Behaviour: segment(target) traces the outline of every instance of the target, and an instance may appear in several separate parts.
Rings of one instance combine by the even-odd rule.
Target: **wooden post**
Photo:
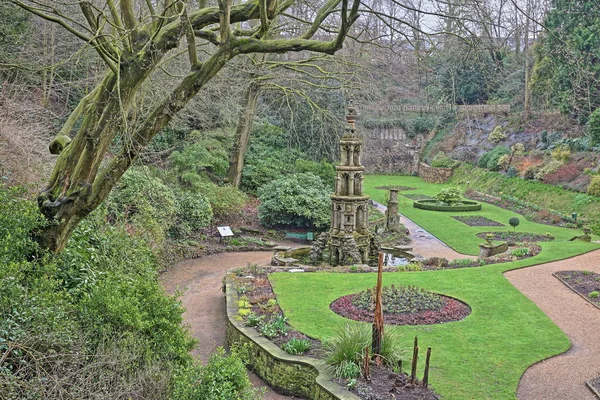
[[[411,378],[410,383],[414,385],[416,380],[417,367],[418,359],[418,341],[417,337],[415,337],[414,344],[413,355],[411,373]]]
[[[379,355],[381,352],[381,348],[384,330],[384,323],[382,305],[382,282],[383,260],[383,253],[380,251],[379,256],[378,275],[377,280],[375,304],[374,318],[374,322],[372,326],[372,355],[376,358],[376,362],[380,362]]]
[[[369,379],[370,373],[370,359],[369,348],[367,345],[365,348],[365,356],[363,362],[363,371],[365,379]]]
[[[432,347],[428,347],[427,351],[425,368],[423,380],[423,385],[426,389],[428,386],[429,368],[430,364],[431,348]]]

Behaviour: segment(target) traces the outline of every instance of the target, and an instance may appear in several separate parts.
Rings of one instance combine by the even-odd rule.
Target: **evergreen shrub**
[[[335,170],[334,165],[325,161],[317,162],[303,159],[299,159],[295,161],[296,172],[301,173],[311,173],[317,176],[329,187],[333,188],[335,180]]]
[[[440,151],[434,157],[431,162],[431,166],[433,167],[440,168],[454,168],[458,163],[458,162],[445,154],[444,152]]]
[[[214,354],[210,357],[207,365],[203,366],[195,364],[178,370],[175,376],[173,394],[172,398],[178,400],[197,400],[201,399],[220,400],[259,400],[261,397],[259,392],[253,389],[247,374],[243,359],[237,350],[233,349],[230,354],[226,354],[223,348],[218,348]]]
[[[266,226],[284,225],[296,227],[324,228],[330,223],[331,191],[327,188],[319,177],[310,173],[303,173],[283,176],[260,188],[259,193],[260,204],[259,209],[260,222]]]
[[[500,125],[499,125],[494,128],[494,129],[488,136],[488,140],[492,143],[497,143],[507,137],[506,134],[503,129]]]
[[[478,161],[478,166],[481,168],[486,168],[492,171],[498,171],[500,168],[500,158],[504,155],[510,154],[510,150],[504,146],[496,146],[495,148],[483,154]]]
[[[176,209],[174,192],[158,178],[152,175],[153,171],[148,168],[139,169],[134,168],[128,170],[116,184],[107,201],[108,210],[113,219],[121,219],[127,222],[133,223],[139,233],[145,236],[152,244],[159,245],[164,241],[166,232],[174,222]]]
[[[565,163],[569,161],[571,154],[571,150],[569,146],[567,145],[560,145],[553,150],[551,154],[553,159],[564,164]]]
[[[269,183],[284,175],[298,173],[311,173],[321,178],[324,183],[332,188],[335,180],[335,170],[332,164],[324,160],[319,162],[312,160],[312,155],[298,149],[290,147],[286,138],[286,134],[281,128],[268,124],[261,124],[256,127],[251,138],[249,147],[246,155],[241,185],[244,190],[250,193],[257,194],[260,187]]]
[[[461,200],[461,192],[459,188],[444,188],[437,193],[435,197],[437,201],[447,204],[452,204]]]
[[[140,398],[157,399],[170,398],[173,370],[191,364],[190,350],[194,342],[182,324],[182,308],[176,298],[166,295],[158,280],[159,265],[143,238],[130,235],[121,224],[110,225],[106,221],[106,208],[101,207],[80,223],[63,252],[59,255],[44,253],[30,238],[31,232],[45,223],[34,203],[22,198],[21,191],[0,187],[0,316],[0,350],[12,347],[11,353],[0,362],[0,380],[3,394],[11,398],[27,399],[50,398]],[[61,382],[57,386],[47,382]]]
[[[229,166],[229,162],[227,150],[223,147],[222,143],[215,139],[205,139],[198,142],[185,146],[181,151],[174,151],[169,158],[170,164],[178,173],[182,174],[188,172],[193,172],[198,173],[206,171],[220,177],[225,177]]]
[[[587,192],[589,195],[598,196],[600,197],[600,175],[597,175],[592,177],[591,181],[587,189]]]
[[[210,203],[203,195],[184,191],[179,191],[176,196],[176,221],[175,226],[179,227],[182,231],[194,231],[209,226],[212,220],[213,214],[212,208]]]

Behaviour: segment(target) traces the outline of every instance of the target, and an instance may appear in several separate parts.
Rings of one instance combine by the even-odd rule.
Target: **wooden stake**
[[[402,373],[402,366],[403,362],[402,359],[399,359],[398,362],[398,369],[399,373]]]
[[[369,350],[369,346],[366,346],[364,350],[364,355],[362,369],[363,374],[364,378],[368,380],[370,375],[370,363]]]
[[[380,251],[379,256],[378,275],[377,280],[375,304],[374,321],[372,328],[372,353],[376,358],[376,362],[380,362],[379,356],[381,352],[381,348],[384,330],[384,324],[382,304],[382,283],[383,261],[384,254]]]
[[[425,368],[423,380],[423,385],[426,389],[428,386],[429,368],[430,364],[431,348],[432,347],[428,347],[427,351]]]
[[[410,382],[414,385],[416,380],[417,367],[418,361],[418,351],[419,353],[418,346],[418,339],[419,338],[415,337],[414,344],[413,355],[411,371],[411,378]]]

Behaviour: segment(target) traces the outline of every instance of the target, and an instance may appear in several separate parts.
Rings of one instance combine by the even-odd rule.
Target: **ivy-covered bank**
[[[530,180],[526,180],[516,177],[511,178],[496,172],[492,172],[464,163],[455,169],[450,183],[464,185],[481,192],[493,195],[508,196],[518,201],[535,205],[542,209],[547,209],[556,211],[570,219],[572,213],[577,213],[579,220],[585,222],[595,235],[600,233],[600,197],[569,191],[559,187]]]
[[[110,400],[120,398],[134,398],[151,400],[240,399],[249,400],[259,398],[252,389],[241,360],[237,355],[215,354],[205,368],[194,362],[189,352],[195,344],[182,322],[182,307],[176,298],[165,293],[157,280],[159,264],[142,237],[129,234],[123,225],[111,225],[106,222],[106,210],[98,209],[79,225],[66,248],[60,255],[50,254],[39,249],[31,236],[44,222],[35,204],[27,199],[23,190],[0,186],[0,399],[20,400],[87,399]]]

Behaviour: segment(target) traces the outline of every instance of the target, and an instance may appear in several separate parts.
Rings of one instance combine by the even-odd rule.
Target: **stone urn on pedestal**
[[[398,189],[389,189],[389,197],[388,206],[386,212],[386,227],[387,231],[392,232],[400,232],[401,228],[400,218],[398,204]]]

